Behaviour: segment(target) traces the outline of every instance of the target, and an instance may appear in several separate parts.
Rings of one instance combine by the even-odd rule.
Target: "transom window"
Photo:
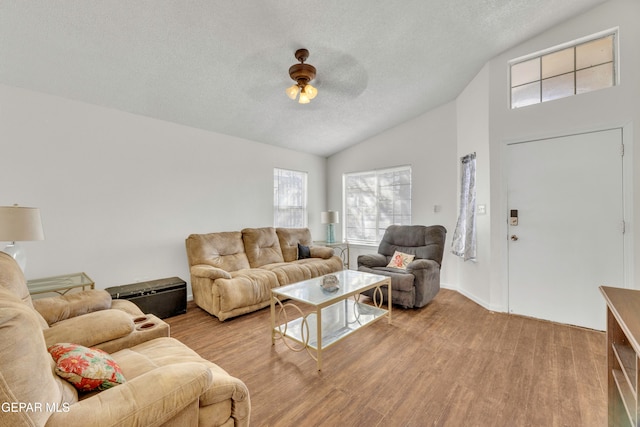
[[[307,226],[307,173],[305,172],[274,168],[274,227],[303,228]]]
[[[511,108],[517,108],[605,88],[616,86],[616,48],[617,32],[610,32],[603,35],[592,36],[588,39],[550,49],[543,53],[537,53],[522,59],[513,60],[510,64]]]
[[[343,174],[344,209],[345,213],[344,225],[345,236],[348,241],[354,243],[375,244],[379,243],[387,227],[392,224],[411,225],[411,166],[406,166],[363,172]]]

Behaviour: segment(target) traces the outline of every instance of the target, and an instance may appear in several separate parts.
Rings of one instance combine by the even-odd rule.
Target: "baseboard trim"
[[[508,312],[501,307],[493,306],[487,302],[463,290],[456,286],[444,283],[441,283],[441,288],[452,290],[459,293],[469,299],[481,306],[487,310],[495,312]]]

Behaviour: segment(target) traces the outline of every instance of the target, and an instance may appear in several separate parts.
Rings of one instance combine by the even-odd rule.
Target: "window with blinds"
[[[302,228],[307,226],[307,173],[305,172],[274,168],[274,227]]]
[[[344,211],[344,227],[346,240],[353,243],[372,244],[378,244],[388,226],[392,224],[405,225],[411,225],[411,166],[406,166],[355,173],[343,174]]]

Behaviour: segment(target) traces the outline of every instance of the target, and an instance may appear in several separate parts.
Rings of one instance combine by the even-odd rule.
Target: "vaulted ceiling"
[[[323,156],[330,155],[454,99],[491,57],[555,25],[591,8],[605,0],[351,0],[347,1],[267,0],[242,1],[204,0],[50,0],[44,1],[0,0],[0,83],[23,88]],[[319,95],[306,106],[289,99],[284,90],[292,84],[287,68],[297,62],[293,54],[298,47],[310,50],[308,62],[317,68],[317,76],[313,83]]]

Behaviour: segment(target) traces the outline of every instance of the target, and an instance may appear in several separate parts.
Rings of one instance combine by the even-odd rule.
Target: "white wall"
[[[184,239],[191,233],[237,230],[247,227],[271,226],[273,222],[273,167],[280,167],[308,171],[309,223],[314,238],[323,239],[324,233],[318,214],[325,209],[326,183],[325,179],[326,159],[293,151],[51,96],[0,85],[0,133],[4,183],[0,192],[0,205],[19,205],[40,207],[46,241],[22,243],[28,252],[27,279],[83,271],[95,280],[98,288],[166,277],[178,276],[189,281]]]
[[[492,213],[490,199],[491,194],[489,181],[491,170],[489,135],[489,67],[485,66],[468,85],[456,100],[457,112],[457,142],[458,158],[472,152],[476,152],[476,200],[478,205],[485,205],[487,213],[476,216],[477,247],[475,261],[465,261],[457,256],[451,266],[456,269],[457,275],[456,289],[487,308],[498,309],[491,304],[491,233],[490,220]],[[457,188],[460,188],[459,177]]]
[[[455,277],[450,275],[455,271],[448,267],[451,263],[450,242],[454,229],[457,216],[457,185],[456,112],[455,102],[451,102],[394,128],[390,129],[355,146],[329,157],[327,171],[328,197],[328,209],[339,210],[343,221],[342,190],[342,177],[344,173],[363,171],[402,165],[412,165],[412,222],[416,224],[431,225],[438,224],[447,227],[447,241],[443,263],[442,283],[455,282]],[[354,258],[355,254],[364,252],[362,248],[356,248],[352,253],[352,268],[357,268]],[[337,241],[342,239],[342,222],[336,233]],[[440,206],[439,212],[434,212],[434,205]]]

